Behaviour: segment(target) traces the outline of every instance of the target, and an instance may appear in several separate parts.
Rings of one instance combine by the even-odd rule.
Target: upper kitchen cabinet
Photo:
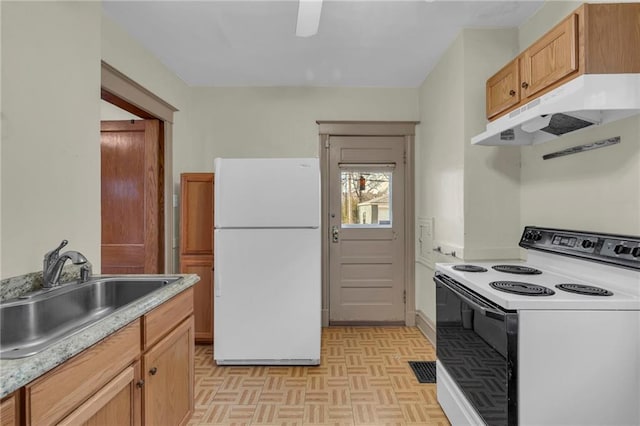
[[[518,57],[504,67],[487,81],[486,102],[487,113],[488,117],[492,117],[502,112],[519,103],[520,99],[520,93],[519,86],[520,82],[519,71],[519,59]]]
[[[557,26],[546,34],[530,47],[522,53],[520,65],[522,70],[521,82],[522,98],[528,98],[558,82],[564,78],[578,71],[578,51],[577,46],[578,14],[572,14]]]
[[[601,4],[584,4],[526,49],[516,58],[487,80],[486,89],[488,119],[493,120],[520,106],[530,102],[540,96],[582,74],[603,74],[640,73],[640,56],[637,49],[640,44],[640,3],[620,3],[610,4]]]
[[[213,340],[213,258],[214,245],[213,230],[214,208],[214,173],[182,173],[181,178],[181,206],[180,243],[180,273],[193,273],[200,276],[200,281],[194,285],[194,295],[195,339],[196,343],[210,344]]]

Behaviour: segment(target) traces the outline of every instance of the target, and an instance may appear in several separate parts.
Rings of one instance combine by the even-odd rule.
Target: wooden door
[[[333,137],[329,138],[329,282],[329,319],[331,323],[350,322],[371,322],[404,323],[405,317],[404,291],[405,287],[404,268],[405,245],[404,220],[404,137],[382,136],[357,137],[353,136]]]
[[[214,242],[213,233],[214,203],[214,173],[183,173],[181,177],[181,199],[180,208],[181,214],[180,237],[180,273],[194,273],[200,275],[200,280],[194,287],[194,299],[195,337],[196,343],[209,344],[213,342],[213,246]]]
[[[193,325],[193,315],[177,327],[167,336],[159,342],[143,356],[143,378],[145,382],[143,389],[143,422],[147,425],[182,425],[187,423],[193,411],[194,346]]]
[[[62,426],[80,425],[87,426],[107,426],[112,425],[131,426],[140,425],[140,393],[139,372],[139,362],[132,366],[128,367],[64,419],[57,425]]]
[[[136,273],[163,273],[163,254],[162,165],[162,139],[160,122],[156,120],[133,120],[129,121],[101,121],[101,197],[102,239],[101,251],[102,273],[109,274]]]
[[[519,58],[516,58],[488,80],[486,84],[486,106],[487,118],[491,118],[517,104],[520,100],[520,93]]]
[[[578,70],[579,65],[578,58],[578,47],[577,43],[578,37],[578,15],[572,14],[567,19],[547,33],[535,43],[522,53],[522,98],[530,97]]]

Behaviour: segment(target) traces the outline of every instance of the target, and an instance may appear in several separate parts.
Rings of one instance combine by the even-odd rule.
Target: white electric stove
[[[438,399],[453,425],[640,425],[640,276],[640,237],[634,237],[532,227],[526,227],[519,244],[527,250],[527,261],[506,260],[436,265],[438,384]]]

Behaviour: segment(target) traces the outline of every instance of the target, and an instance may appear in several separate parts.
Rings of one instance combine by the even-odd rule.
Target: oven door
[[[517,311],[507,311],[476,294],[456,281],[445,275],[436,272],[434,279],[436,283],[437,317],[437,357],[467,399],[487,425],[517,425]]]

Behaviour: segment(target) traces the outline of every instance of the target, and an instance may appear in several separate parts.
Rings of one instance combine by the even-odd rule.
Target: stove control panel
[[[524,230],[519,245],[524,248],[545,251],[570,256],[584,258],[636,269],[640,269],[640,237],[625,236],[617,235],[534,227],[527,226]]]
[[[600,254],[607,256],[633,260],[635,259],[640,260],[640,242],[616,239],[605,239]]]

